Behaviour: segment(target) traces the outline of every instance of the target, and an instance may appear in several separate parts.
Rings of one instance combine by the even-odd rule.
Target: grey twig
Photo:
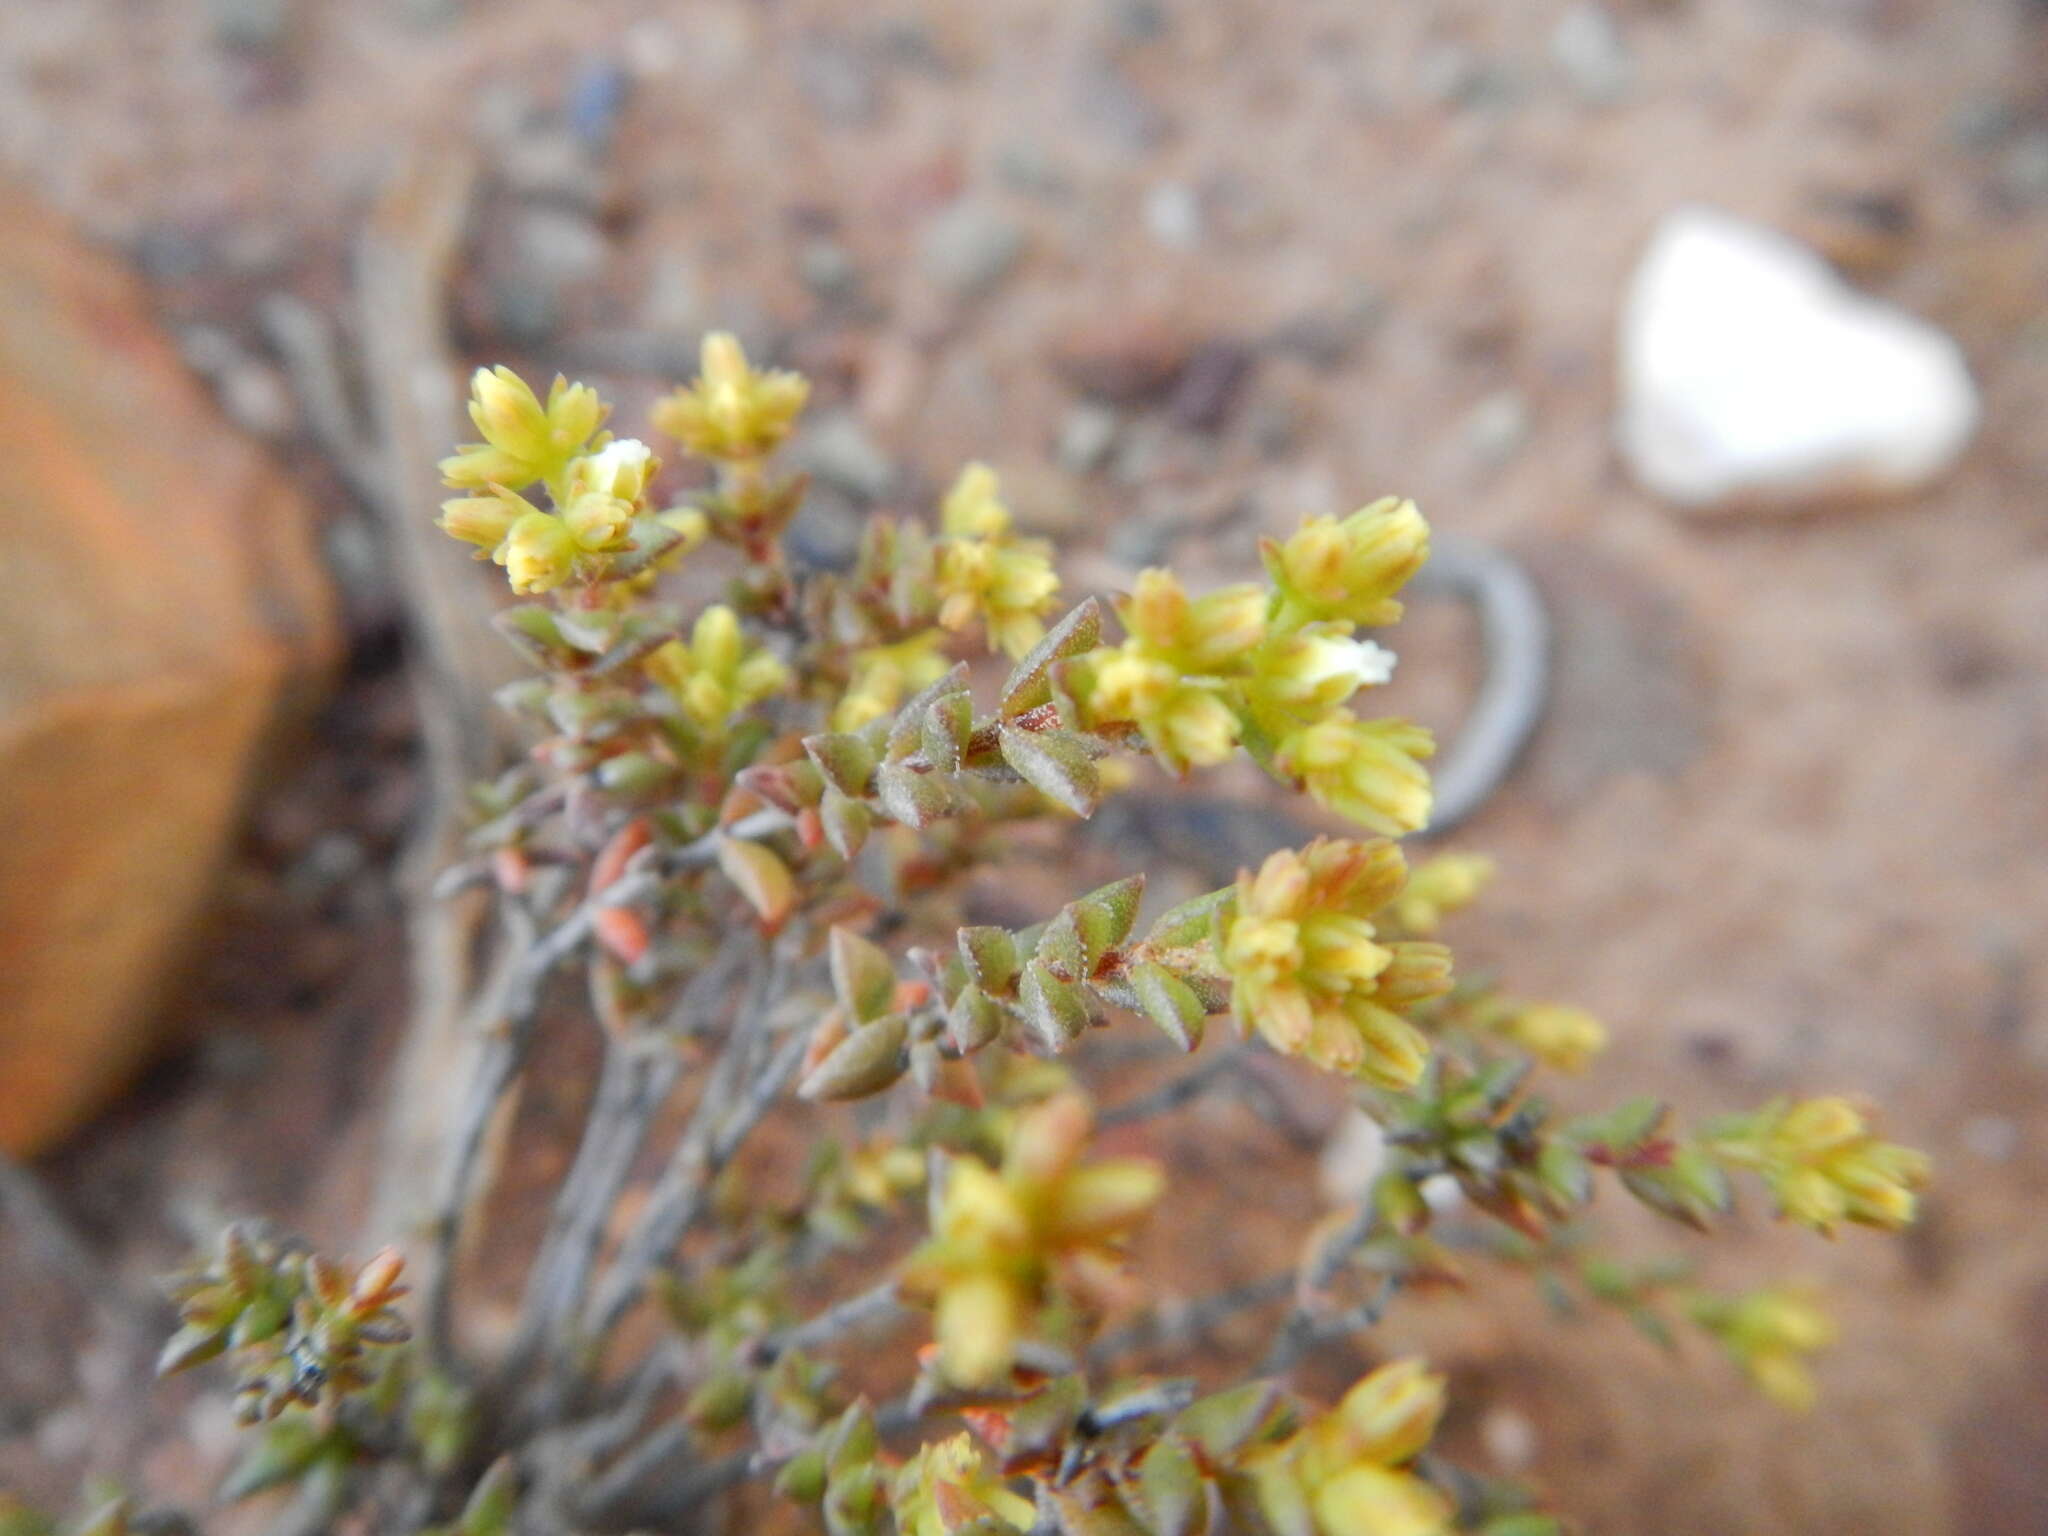
[[[1325,1292],[1358,1248],[1371,1236],[1377,1221],[1377,1209],[1370,1194],[1342,1226],[1314,1248],[1297,1275],[1295,1306],[1282,1324],[1260,1368],[1260,1374],[1279,1374],[1291,1369],[1305,1349],[1315,1341],[1325,1316],[1320,1305]]]
[[[899,1298],[896,1284],[893,1278],[843,1300],[804,1322],[773,1335],[761,1343],[760,1352],[764,1359],[772,1361],[788,1351],[814,1349],[850,1332],[903,1315],[906,1310]]]
[[[1167,1312],[1161,1311],[1097,1340],[1089,1351],[1089,1361],[1100,1364],[1141,1349],[1202,1339],[1235,1315],[1263,1307],[1287,1297],[1299,1281],[1296,1270],[1284,1270],[1211,1295]]]
[[[1098,1115],[1098,1125],[1106,1128],[1145,1120],[1177,1109],[1201,1096],[1220,1078],[1240,1066],[1249,1048],[1248,1043],[1240,1042],[1216,1051],[1208,1058],[1170,1078],[1147,1092],[1106,1109]]]

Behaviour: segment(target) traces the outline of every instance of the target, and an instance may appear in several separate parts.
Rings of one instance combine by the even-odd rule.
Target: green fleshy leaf
[[[1026,782],[1077,816],[1089,817],[1099,803],[1100,781],[1093,754],[1082,737],[1063,731],[1027,731],[1004,722],[999,728],[999,747],[1004,761]]]
[[[1050,670],[1056,662],[1096,649],[1101,639],[1101,610],[1099,601],[1091,597],[1064,616],[1026,656],[1020,660],[1006,681],[1001,692],[999,708],[1006,717],[1019,715],[1051,701]]]

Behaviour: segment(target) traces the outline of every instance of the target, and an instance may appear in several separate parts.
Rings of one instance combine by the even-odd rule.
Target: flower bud
[[[578,551],[575,539],[561,519],[536,510],[523,515],[513,524],[495,557],[505,567],[513,590],[521,594],[546,592],[562,585],[572,575]]]
[[[1407,1358],[1383,1366],[1352,1387],[1343,1398],[1338,1410],[1348,1447],[1356,1457],[1393,1467],[1413,1459],[1429,1443],[1446,1406],[1446,1378],[1428,1371],[1421,1358]]]

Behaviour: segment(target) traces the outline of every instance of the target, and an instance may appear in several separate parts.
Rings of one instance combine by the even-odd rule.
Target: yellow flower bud
[[[870,647],[854,654],[849,690],[834,711],[833,728],[839,731],[852,731],[873,720],[890,714],[908,698],[945,674],[948,664],[940,650],[941,632],[929,629],[892,645]]]
[[[451,537],[476,545],[486,555],[496,551],[503,543],[523,511],[535,510],[521,499],[508,493],[504,496],[481,496],[449,500],[442,504],[442,515],[436,524]]]
[[[1450,988],[1450,954],[1439,945],[1412,941],[1380,944],[1371,918],[1399,892],[1405,867],[1393,843],[1319,840],[1303,851],[1281,850],[1268,858],[1257,873],[1240,875],[1219,956],[1233,981],[1233,1002],[1242,1026],[1257,1028],[1278,1051],[1301,1055],[1330,1071],[1356,1075],[1394,1089],[1411,1087],[1421,1075],[1429,1049],[1427,1041],[1399,1012]]]
[[[629,502],[597,492],[586,492],[576,496],[567,505],[563,518],[580,548],[588,552],[614,552],[628,546],[633,510]]]
[[[1485,856],[1466,854],[1443,854],[1416,867],[1392,909],[1396,922],[1409,932],[1426,937],[1436,932],[1443,918],[1470,905],[1490,881],[1494,872],[1494,862]]]
[[[1521,1008],[1510,1015],[1503,1026],[1506,1033],[1538,1060],[1557,1070],[1572,1073],[1583,1071],[1587,1064],[1607,1046],[1608,1034],[1600,1020],[1584,1009],[1565,1005],[1542,1004]]]
[[[690,452],[713,460],[745,460],[771,452],[785,439],[808,397],[809,384],[798,374],[779,370],[757,370],[749,363],[737,339],[726,332],[708,334],[702,343],[700,376],[693,384],[662,399],[652,411],[656,428],[679,439]]]
[[[1785,1216],[1826,1233],[1843,1221],[1896,1231],[1911,1223],[1917,1212],[1916,1192],[1929,1180],[1932,1165],[1922,1152],[1875,1138],[1862,1111],[1845,1098],[1827,1096],[1790,1104],[1777,1104],[1759,1112],[1745,1131],[1718,1141],[1714,1150],[1725,1159],[1760,1172]]]
[[[1438,1536],[1449,1531],[1454,1508],[1445,1496],[1414,1475],[1367,1464],[1349,1469],[1319,1488],[1311,1501],[1319,1536]]]
[[[991,540],[1002,538],[1011,531],[1011,515],[1001,499],[998,478],[990,466],[974,461],[965,467],[942,502],[941,513],[942,532],[951,537]]]
[[[946,1284],[937,1297],[934,1330],[945,1375],[956,1385],[969,1388],[993,1386],[1010,1368],[1024,1320],[1025,1303],[1017,1285],[996,1271],[973,1271]]]
[[[1322,806],[1369,829],[1392,837],[1415,831],[1427,824],[1432,802],[1430,782],[1422,761],[1434,753],[1434,739],[1426,729],[1400,720],[1358,721],[1347,711],[1340,711],[1285,738],[1275,759]]]
[[[648,445],[636,439],[614,439],[597,452],[580,457],[570,466],[568,480],[571,495],[598,494],[630,504],[638,502],[659,466]]]
[[[511,368],[479,369],[472,378],[469,413],[484,443],[467,445],[439,465],[445,480],[451,485],[479,488],[496,484],[514,490],[543,479],[559,490],[559,478],[570,462],[581,455],[605,418],[606,407],[593,389],[556,377],[545,406]]]
[[[547,513],[535,511],[523,515],[513,524],[495,557],[506,569],[512,590],[522,594],[547,592],[565,583],[573,573],[578,550],[575,538],[561,519]]]
[[[1428,1444],[1446,1407],[1446,1377],[1429,1371],[1421,1358],[1406,1358],[1381,1367],[1353,1386],[1340,1402],[1337,1412],[1347,1448],[1354,1457],[1391,1467],[1410,1461]]]
[[[1400,619],[1402,606],[1394,597],[1429,557],[1429,528],[1412,501],[1390,497],[1381,500],[1339,522],[1328,517],[1310,518],[1284,543],[1267,542],[1261,549],[1281,598],[1281,623],[1285,628],[1316,620],[1341,620],[1367,625],[1384,625]]]
[[[1264,638],[1267,595],[1260,587],[1248,583],[1228,587],[1191,601],[1177,576],[1162,568],[1149,568],[1138,575],[1131,595],[1118,605],[1118,615],[1143,652],[1192,675],[1214,675],[1233,666]]]

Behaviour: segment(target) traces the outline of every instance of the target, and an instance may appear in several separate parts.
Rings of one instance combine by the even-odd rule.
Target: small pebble
[[[236,425],[259,437],[275,440],[288,436],[297,426],[296,400],[279,370],[255,358],[242,360],[217,377],[216,388],[224,412]]]
[[[995,153],[994,168],[997,177],[1010,189],[1034,197],[1050,200],[1069,196],[1073,190],[1072,182],[1049,153],[1036,141],[1023,140],[1008,142]]]
[[[1573,6],[1558,23],[1550,38],[1550,56],[1576,95],[1589,106],[1605,107],[1617,104],[1631,92],[1634,78],[1633,63],[1615,18],[1602,4],[1583,3]]]
[[[1168,181],[1154,186],[1146,195],[1143,207],[1146,228],[1153,238],[1169,248],[1184,251],[1193,249],[1201,242],[1203,222],[1200,201],[1194,189],[1184,182]]]
[[[1528,1417],[1512,1407],[1501,1405],[1490,1409],[1481,1422],[1480,1437],[1490,1458],[1503,1473],[1515,1475],[1526,1471],[1534,1461],[1538,1447],[1538,1433],[1535,1425]]]
[[[840,243],[827,237],[807,241],[798,254],[799,274],[806,287],[819,298],[838,300],[857,297],[862,285],[861,272],[852,254]]]
[[[791,459],[822,482],[868,502],[885,499],[897,485],[898,473],[894,461],[876,444],[854,415],[844,410],[824,413],[792,447]]]
[[[2002,198],[2013,207],[2030,211],[2048,205],[2048,129],[2033,129],[2015,139],[1999,156],[1995,174],[1997,188]]]
[[[919,240],[918,253],[921,270],[936,285],[962,298],[984,295],[1010,274],[1024,251],[1024,235],[1020,227],[988,204],[972,198],[957,201],[929,220]]]
[[[1055,452],[1056,460],[1061,468],[1073,474],[1091,474],[1102,468],[1115,446],[1121,422],[1114,410],[1093,402],[1081,402],[1070,409],[1060,427]]]
[[[1531,413],[1528,401],[1520,391],[1511,388],[1498,391],[1486,397],[1468,415],[1464,427],[1465,446],[1480,467],[1487,470],[1498,469],[1511,460],[1527,441],[1531,430]]]
[[[851,127],[868,127],[880,118],[883,105],[881,85],[871,61],[861,49],[837,33],[813,33],[801,42],[794,53],[794,68],[799,92],[818,115],[830,123]]]
[[[630,90],[631,78],[625,65],[615,59],[599,56],[588,61],[578,69],[570,84],[564,108],[564,115],[570,131],[578,141],[594,150],[607,149],[613,139]]]

